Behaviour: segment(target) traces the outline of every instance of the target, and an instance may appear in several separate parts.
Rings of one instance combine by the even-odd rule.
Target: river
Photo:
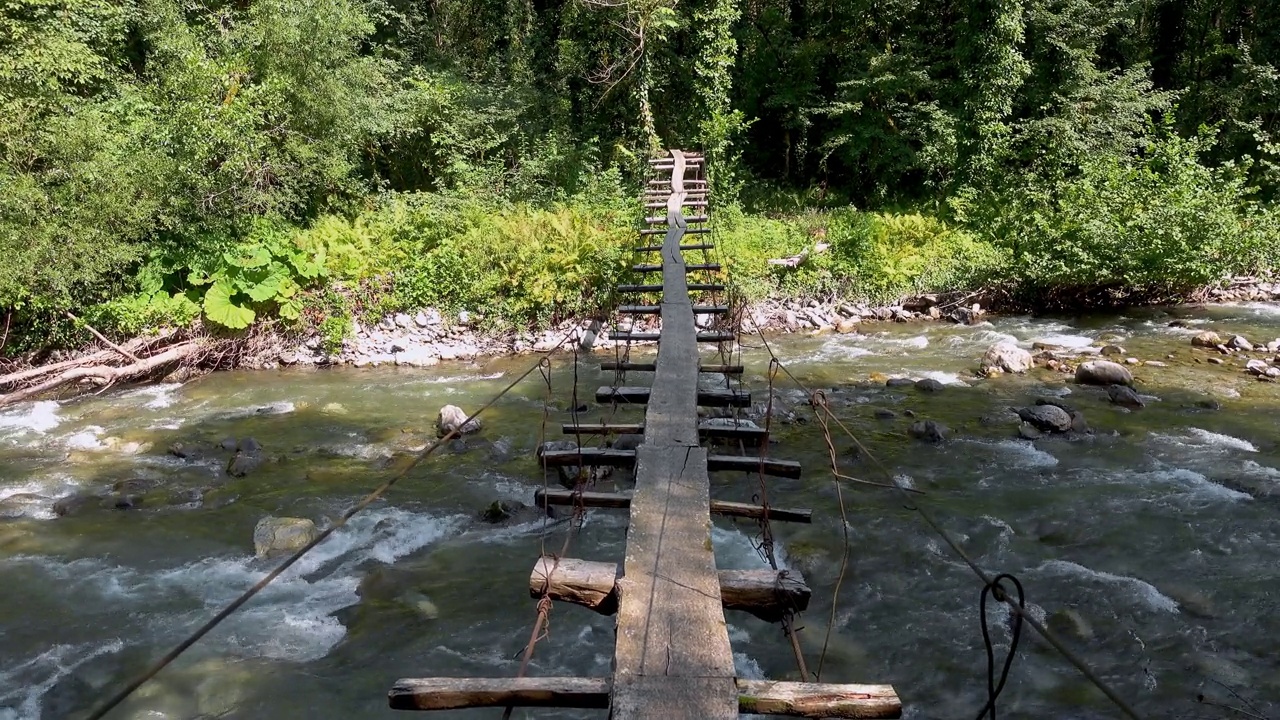
[[[1227,711],[1196,704],[1197,694],[1238,706],[1227,685],[1271,717],[1280,716],[1280,611],[1280,432],[1280,384],[1254,381],[1236,358],[1215,366],[1189,340],[1200,329],[1237,333],[1264,343],[1280,335],[1280,306],[1247,304],[1160,309],[1078,318],[999,317],[977,326],[925,324],[871,326],[866,334],[775,337],[775,350],[805,385],[827,390],[834,410],[898,479],[928,493],[920,500],[986,569],[1016,574],[1033,602],[1095,670],[1148,717],[1228,717]],[[452,402],[471,412],[534,362],[528,356],[438,367],[218,373],[189,383],[122,390],[71,401],[26,403],[0,414],[0,719],[82,716],[268,571],[273,562],[254,558],[253,527],[265,515],[311,518],[323,526],[382,481],[431,437],[437,409]],[[384,696],[396,678],[420,676],[513,676],[535,615],[526,582],[542,546],[558,551],[567,528],[523,516],[499,526],[481,522],[477,514],[496,499],[529,502],[543,480],[534,462],[546,387],[536,372],[485,415],[481,434],[429,460],[141,690],[111,718],[391,718]],[[844,485],[851,558],[832,613],[845,536],[821,433],[802,392],[780,375],[775,406],[800,420],[778,425],[772,454],[804,463],[804,479],[769,481],[773,505],[814,508],[813,525],[774,525],[780,562],[803,573],[814,592],[800,635],[813,670],[833,615],[823,681],[894,683],[911,718],[971,718],[985,700],[986,658],[977,616],[980,582],[892,490]],[[1135,357],[1168,364],[1132,368],[1148,407],[1132,412],[1108,403],[1105,393],[1046,370],[979,381],[973,373],[985,348],[1001,339],[1072,346],[1115,341]],[[1116,710],[1054,651],[1026,633],[999,706],[1005,717],[1118,718]],[[607,675],[612,660],[612,620],[574,606],[557,606],[530,668],[535,675]],[[778,627],[731,612],[729,629],[740,676],[795,679],[795,661]],[[1094,434],[1022,440],[1006,409],[1053,395],[1083,410]],[[624,545],[625,513],[590,510],[571,554],[587,559],[620,561]],[[716,518],[712,539],[720,568],[763,567],[753,522]],[[248,437],[260,442],[271,462],[243,478],[227,478],[221,441]],[[569,417],[573,364],[563,356],[555,362],[548,440]],[[110,490],[117,483],[139,506],[121,510],[93,499],[58,517],[54,502]],[[754,476],[713,475],[712,497],[748,502],[758,489]],[[953,437],[936,446],[907,438],[908,412],[947,424]],[[758,401],[766,398],[768,355],[748,346],[746,382]],[[880,480],[871,461],[837,434],[842,471]],[[586,399],[612,379],[594,356],[578,366],[579,393]],[[884,386],[884,376],[932,377],[947,385],[939,392]],[[603,717],[604,713],[516,711],[515,717]],[[168,452],[173,443],[204,450],[184,460]],[[997,651],[1008,647],[1008,629],[995,622]],[[497,717],[498,712],[466,711],[438,717]],[[609,410],[592,405],[584,418],[596,421]],[[640,417],[634,409],[618,412],[617,422]]]

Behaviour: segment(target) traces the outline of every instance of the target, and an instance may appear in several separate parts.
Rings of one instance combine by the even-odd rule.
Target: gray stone
[[[400,328],[408,328],[413,324],[411,319],[407,314],[399,313],[394,316],[394,325]]]
[[[1268,364],[1262,360],[1254,359],[1250,359],[1246,365],[1246,370],[1252,374],[1257,375],[1264,375],[1269,368]]]
[[[889,378],[884,385],[887,387],[893,388],[914,386],[916,382],[908,378]]]
[[[984,375],[992,371],[1019,373],[1024,372],[1032,367],[1032,357],[1029,352],[1008,341],[1002,341],[990,346],[980,361],[980,369]]]
[[[858,323],[856,320],[849,318],[843,318],[838,321],[835,326],[836,331],[840,334],[849,334],[856,333],[858,329]]]
[[[389,345],[388,352],[395,354],[404,352],[408,350],[410,346],[408,339],[398,339],[392,341]]]
[[[1123,347],[1116,345],[1106,345],[1100,349],[1100,354],[1105,357],[1124,355],[1126,352]]]
[[[1110,401],[1114,404],[1133,409],[1145,407],[1145,403],[1139,395],[1130,387],[1121,385],[1112,385],[1108,387],[1108,394]]]
[[[1129,370],[1123,366],[1113,362],[1101,360],[1086,361],[1078,366],[1075,375],[1076,381],[1083,384],[1102,385],[1132,385],[1133,377]]]
[[[1041,405],[1033,407],[1016,409],[1016,412],[1023,421],[1042,431],[1049,432],[1065,432],[1071,429],[1071,417],[1064,409],[1050,405]]]
[[[1280,352],[1280,339],[1276,339],[1266,344],[1266,351],[1270,353]]]
[[[259,521],[255,527],[253,537],[256,556],[260,558],[269,557],[273,555],[294,552],[318,537],[319,531],[311,519],[268,516]]]
[[[944,389],[944,384],[937,380],[932,378],[925,378],[915,382],[916,389],[925,392],[937,392]]]
[[[481,519],[490,523],[499,523],[510,519],[522,510],[526,510],[527,506],[517,501],[497,500],[490,504],[481,514]]]
[[[395,321],[393,317],[385,317],[379,322],[379,327],[384,330],[390,331],[395,329],[396,325]]]
[[[617,450],[624,450],[635,451],[644,441],[644,436],[641,434],[624,434],[619,436],[611,443],[611,448]]]
[[[414,318],[414,324],[420,328],[425,328],[431,325],[430,319],[426,313],[419,311]]]
[[[238,452],[229,462],[226,469],[227,474],[233,477],[244,477],[256,470],[264,464],[265,460],[261,455],[254,453]]]
[[[481,427],[480,419],[474,419],[468,422],[466,413],[460,408],[454,405],[446,405],[440,410],[437,420],[437,431],[440,438],[457,429],[460,434],[467,434],[479,431]]]
[[[927,442],[938,443],[946,440],[949,430],[945,425],[932,420],[923,420],[913,423],[910,427],[908,432],[911,437]]]
[[[458,324],[464,326],[468,326],[471,324],[472,320],[471,314],[466,310],[461,310],[458,314]]]
[[[1143,366],[1156,367],[1168,367],[1167,363],[1159,361],[1148,360],[1143,362]]]
[[[897,414],[891,410],[882,408],[877,408],[874,412],[874,418],[882,420],[891,420],[896,418]]]
[[[1077,433],[1088,434],[1093,433],[1087,422],[1082,412],[1075,411],[1070,413],[1071,421],[1071,430]]]
[[[1220,358],[1216,357],[1211,357],[1207,360],[1210,364],[1219,365],[1223,365],[1224,361]]]
[[[1020,437],[1029,440],[1035,440],[1042,437],[1042,433],[1032,424],[1024,422],[1020,424],[1018,431]]]
[[[1227,341],[1226,345],[1232,349],[1246,351],[1254,351],[1254,345],[1244,337],[1239,335],[1234,335]]]
[[[1037,398],[1035,404],[1039,406],[1052,406],[1060,408],[1069,414],[1076,411],[1075,407],[1058,398]]]
[[[1194,346],[1208,348],[1214,348],[1223,342],[1216,332],[1208,331],[1202,331],[1192,338],[1191,343]]]

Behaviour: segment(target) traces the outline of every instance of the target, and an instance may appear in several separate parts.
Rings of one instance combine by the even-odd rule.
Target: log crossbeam
[[[750,394],[730,389],[697,389],[696,394],[696,404],[707,407],[751,407]],[[650,388],[638,387],[613,387],[605,386],[598,388],[595,396],[597,403],[606,404],[614,402],[632,404],[648,404],[653,393]]]
[[[388,696],[390,708],[401,710],[447,710],[475,708],[515,707],[609,709],[612,681],[608,678],[547,677],[521,678],[438,678],[404,678],[396,681]],[[738,710],[742,713],[782,715],[811,718],[897,718],[901,716],[901,703],[891,685],[799,683],[736,679],[734,683],[738,696]]]
[[[580,448],[575,450],[550,450],[540,449],[538,456],[543,467],[589,467],[602,466],[632,468],[637,464],[637,453],[632,450],[619,450],[607,448]],[[765,457],[708,454],[706,467],[710,472],[721,471],[762,472],[768,476],[788,478],[800,478],[802,470],[801,465],[796,461],[781,460]]]
[[[535,493],[535,506],[542,508],[553,506],[587,507],[610,509],[629,509],[632,498],[627,494],[584,491],[579,492],[552,488],[538,489]],[[735,517],[761,519],[765,517],[765,507],[754,504],[712,499],[710,503],[711,513],[727,517]],[[767,512],[769,520],[805,523],[812,523],[812,510],[768,507]]]

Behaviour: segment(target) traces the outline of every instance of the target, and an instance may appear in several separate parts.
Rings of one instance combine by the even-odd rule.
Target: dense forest
[[[602,290],[625,269],[640,210],[636,198],[649,152],[666,146],[704,150],[711,160],[718,239],[739,290],[747,297],[846,293],[873,299],[923,291],[999,286],[1030,303],[1054,304],[1168,298],[1237,273],[1267,272],[1280,265],[1280,139],[1280,3],[1244,0],[257,0],[7,0],[0,8],[0,298],[6,356],[76,340],[67,310],[118,336],[196,320],[216,332],[277,318],[285,327],[318,327],[338,342],[353,316],[431,305],[478,310],[491,322],[535,323],[596,308]],[[832,249],[795,270],[772,269],[764,260],[801,251],[820,236]]]

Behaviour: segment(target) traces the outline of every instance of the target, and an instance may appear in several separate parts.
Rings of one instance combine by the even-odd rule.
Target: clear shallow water
[[[1196,692],[1226,694],[1213,681],[1228,683],[1272,716],[1280,714],[1280,662],[1272,647],[1280,629],[1280,491],[1280,431],[1280,386],[1250,381],[1239,367],[1195,363],[1188,336],[1205,327],[1265,341],[1280,335],[1280,312],[1269,304],[1082,318],[1000,318],[984,326],[876,326],[868,336],[779,337],[775,349],[805,383],[828,392],[834,408],[891,471],[930,494],[922,500],[984,567],[1017,574],[1050,619],[1074,609],[1090,626],[1068,642],[1148,716],[1222,717],[1194,704]],[[0,410],[0,541],[0,719],[78,717],[273,567],[253,557],[252,528],[265,514],[309,517],[324,526],[428,441],[436,411],[448,402],[473,410],[532,362],[518,358],[443,368],[232,373],[64,403],[42,402]],[[546,388],[536,374],[495,407],[473,448],[430,460],[147,686],[113,718],[393,717],[384,694],[399,676],[514,676],[534,613],[526,577],[543,544],[543,522],[529,517],[499,528],[478,522],[476,513],[495,499],[529,501],[542,480],[533,461]],[[823,680],[894,683],[913,719],[971,716],[984,700],[985,660],[977,619],[978,581],[895,495],[867,487],[844,487],[852,556],[839,594]],[[838,508],[818,427],[812,422],[778,426],[775,455],[803,462],[804,479],[770,481],[774,504],[814,508],[815,524],[775,526],[782,562],[804,573],[815,594],[801,634],[813,668],[826,631],[843,548]],[[1071,346],[1101,340],[1120,343],[1134,356],[1170,364],[1134,370],[1149,407],[1131,414],[1106,403],[1105,395],[1048,372],[979,382],[972,372],[986,346],[1003,339]],[[1115,717],[1112,708],[1042,642],[1026,639],[999,707],[1007,716],[1064,718]],[[613,619],[560,605],[530,668],[534,675],[609,673]],[[728,619],[740,675],[793,679],[794,661],[778,628],[732,612]],[[1052,394],[1084,410],[1094,436],[1023,441],[999,413]],[[198,447],[248,435],[260,440],[273,462],[243,480],[224,477],[227,452],[184,461],[166,452],[175,441]],[[585,559],[620,560],[626,517],[593,510],[570,552]],[[761,567],[754,524],[717,518],[713,539],[720,567]],[[123,511],[92,506],[56,517],[54,501],[131,480],[145,488],[141,508]],[[906,439],[906,409],[951,426],[954,439],[935,448]],[[752,477],[717,473],[712,496],[746,502],[759,488]],[[882,387],[884,376],[932,377],[948,385],[937,394]],[[758,402],[765,399],[767,355],[747,347],[748,382]],[[878,480],[873,465],[837,437],[844,472]],[[811,419],[804,394],[779,379],[776,404]],[[582,398],[612,379],[595,359],[579,368]],[[561,362],[553,374],[553,402],[568,408],[572,370]],[[549,527],[546,547],[559,550],[565,528]],[[604,714],[529,712],[526,717],[598,717]],[[569,413],[555,412],[547,424],[554,431]],[[876,420],[876,409],[892,409],[897,419]],[[1211,397],[1222,404],[1216,411],[1196,405]],[[584,420],[598,420],[607,409],[593,407]]]

